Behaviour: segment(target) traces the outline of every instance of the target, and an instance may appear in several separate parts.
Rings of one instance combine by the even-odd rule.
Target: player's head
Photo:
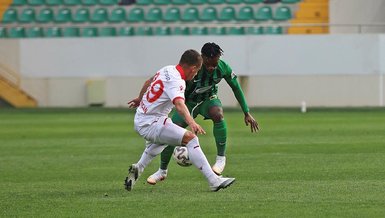
[[[204,44],[201,50],[201,52],[203,60],[203,64],[206,69],[210,72],[213,72],[217,67],[220,57],[223,53],[223,51],[220,47],[220,46],[212,42],[210,44],[210,42]]]
[[[191,80],[197,73],[200,69],[203,61],[201,55],[196,50],[190,49],[188,50],[187,50],[183,53],[179,62],[179,63],[182,67],[184,71],[186,78],[187,81]]]

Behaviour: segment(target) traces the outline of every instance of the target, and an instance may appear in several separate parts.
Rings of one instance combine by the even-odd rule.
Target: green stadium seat
[[[116,28],[114,27],[101,27],[99,30],[99,36],[110,37],[116,36],[117,35]]]
[[[260,7],[257,11],[255,16],[255,20],[258,21],[267,21],[272,19],[273,18],[272,11],[271,7],[269,6],[262,6],[264,7]]]
[[[242,4],[243,2],[243,0],[226,0],[225,3],[230,4]]]
[[[41,27],[34,27],[30,28],[26,29],[26,30],[25,34],[27,38],[36,38],[43,37],[43,31]]]
[[[7,38],[7,29],[4,27],[0,27],[0,38]]]
[[[184,22],[194,22],[199,20],[199,13],[197,8],[195,7],[186,7],[181,17],[181,20]]]
[[[140,22],[144,21],[144,9],[140,7],[135,7],[130,10],[128,14],[127,21],[132,22]]]
[[[202,21],[208,22],[209,21],[213,21],[217,20],[217,11],[215,7],[209,6],[210,7],[203,8],[200,15],[199,19]]]
[[[24,27],[17,26],[19,27],[13,27],[8,30],[8,38],[24,38],[25,36],[25,31]]]
[[[295,4],[300,2],[302,0],[281,0],[281,3],[286,4]]]
[[[153,4],[158,5],[166,5],[171,4],[171,0],[153,0]]]
[[[253,20],[254,18],[254,11],[252,7],[250,6],[245,6],[240,8],[236,18],[239,21],[246,21]]]
[[[212,27],[208,29],[208,34],[211,35],[226,35],[226,27]]]
[[[180,21],[180,11],[179,7],[171,7],[167,9],[163,17],[163,21],[168,22],[175,22]]]
[[[17,14],[17,10],[13,8],[10,8],[8,9],[4,12],[3,17],[2,23],[10,23],[17,22],[18,20]]]
[[[27,1],[28,0],[13,0],[12,4],[10,5],[15,6],[23,6],[28,4]]]
[[[226,3],[225,0],[207,0],[208,5],[209,4],[212,4],[217,5],[218,4],[222,4]]]
[[[122,8],[118,7],[120,8],[116,8],[112,10],[110,15],[109,16],[108,21],[109,19],[109,22],[113,23],[117,23],[124,22],[126,18],[126,12],[124,8]]]
[[[117,5],[118,4],[118,0],[99,0],[99,4],[102,5],[107,5],[105,6],[112,5]]]
[[[27,0],[28,5],[33,6],[40,6],[45,5],[45,1],[43,0]]]
[[[281,6],[281,7],[276,8],[273,18],[274,20],[279,21],[285,21],[291,19],[292,17],[291,9],[289,7],[285,6]]]
[[[223,21],[230,21],[235,20],[236,16],[235,15],[235,10],[234,8],[230,6],[227,6],[223,8],[222,9],[219,14],[218,16],[218,20]]]
[[[209,28],[205,27],[199,26],[201,27],[192,27],[190,30],[190,35],[208,35],[208,29]]]
[[[263,2],[263,0],[243,0],[243,3],[248,4],[258,4]]]
[[[98,8],[96,9],[95,9],[90,17],[90,21],[93,23],[100,23],[108,21],[108,12],[106,8]]]
[[[45,4],[49,6],[58,6],[63,4],[62,0],[45,0]]]
[[[200,5],[207,4],[207,0],[189,0],[189,3],[192,5]]]
[[[72,21],[76,23],[84,23],[89,21],[90,17],[90,13],[88,9],[89,8],[80,8],[76,10],[74,16],[73,14],[73,19]]]
[[[161,36],[166,36],[171,35],[171,28],[169,27],[162,26],[158,26],[156,27],[155,28],[154,35]]]
[[[22,10],[21,14],[20,14],[18,19],[20,23],[30,23],[35,21],[35,13],[34,9],[30,8],[26,8]]]
[[[41,10],[40,10],[39,14],[36,17],[36,21],[40,23],[46,23],[54,21],[54,13],[52,9],[50,8],[45,8]]]
[[[136,28],[135,35],[142,36],[149,36],[153,35],[153,31],[152,27],[146,26],[140,26]]]
[[[189,4],[189,0],[171,0],[171,4],[174,5],[184,5]]]
[[[71,22],[72,20],[72,14],[70,9],[66,8],[60,8],[55,16],[54,20],[55,20],[56,23],[64,23]]]
[[[153,3],[152,0],[136,0],[136,4],[139,5],[151,5]]]
[[[98,29],[95,27],[84,27],[83,29],[82,27],[81,33],[81,37],[97,37],[98,35]]]
[[[229,27],[227,34],[228,35],[243,35],[245,34],[245,30],[244,27]]]
[[[62,33],[63,37],[79,37],[80,33],[79,35],[79,28],[77,27],[66,27],[62,29]]]
[[[157,7],[152,7],[154,8],[150,8],[147,13],[145,17],[145,21],[148,22],[158,22],[162,20],[163,18],[162,12],[161,8]]]
[[[245,31],[246,34],[251,35],[259,35],[264,34],[264,28],[262,27],[247,27]]]
[[[93,6],[98,4],[98,0],[81,0],[81,4],[85,6]]]
[[[282,27],[278,26],[268,26],[270,27],[266,27],[264,30],[264,34],[269,34],[276,35],[283,34],[283,30]]]
[[[266,4],[273,4],[278,3],[282,0],[263,0],[263,3]]]
[[[133,36],[134,34],[134,28],[130,26],[128,27],[121,27],[119,30],[119,36]]]
[[[57,27],[50,27],[46,28],[46,30],[44,36],[47,37],[61,37],[62,35],[61,28]]]
[[[74,6],[83,4],[81,2],[81,0],[63,0],[63,4],[66,6]]]
[[[187,27],[175,27],[173,33],[173,35],[190,35],[190,29]]]

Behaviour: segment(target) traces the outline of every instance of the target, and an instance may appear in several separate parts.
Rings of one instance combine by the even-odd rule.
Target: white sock
[[[207,179],[210,184],[214,184],[217,180],[218,176],[213,172],[209,163],[201,148],[200,147],[198,137],[194,137],[191,141],[188,142],[186,146],[188,150],[189,158],[194,165],[195,166],[202,172]]]
[[[138,169],[139,167],[139,172],[141,173],[143,172],[145,168],[152,160],[153,159],[163,151],[166,146],[166,145],[148,144],[142,155],[140,159],[137,163]]]

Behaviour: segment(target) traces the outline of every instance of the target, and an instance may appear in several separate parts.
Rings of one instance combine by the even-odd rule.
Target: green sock
[[[227,133],[227,126],[225,120],[223,120],[221,121],[213,124],[213,133],[214,135],[217,148],[217,155],[220,156],[225,156],[226,147]]]
[[[170,161],[172,155],[175,147],[173,146],[167,146],[161,153],[161,160],[160,169],[166,170]]]

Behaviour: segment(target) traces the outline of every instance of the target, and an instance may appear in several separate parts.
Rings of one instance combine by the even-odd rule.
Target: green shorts
[[[186,104],[190,112],[194,119],[200,114],[201,115],[206,119],[211,119],[208,113],[209,113],[209,109],[214,106],[222,107],[222,103],[221,103],[220,99],[217,98],[217,96],[213,96],[208,99],[201,102],[195,103],[197,102],[192,102],[186,101]],[[181,124],[185,125],[182,127],[186,127],[187,125],[182,117],[176,112],[175,111],[172,117],[172,121],[177,124]]]

